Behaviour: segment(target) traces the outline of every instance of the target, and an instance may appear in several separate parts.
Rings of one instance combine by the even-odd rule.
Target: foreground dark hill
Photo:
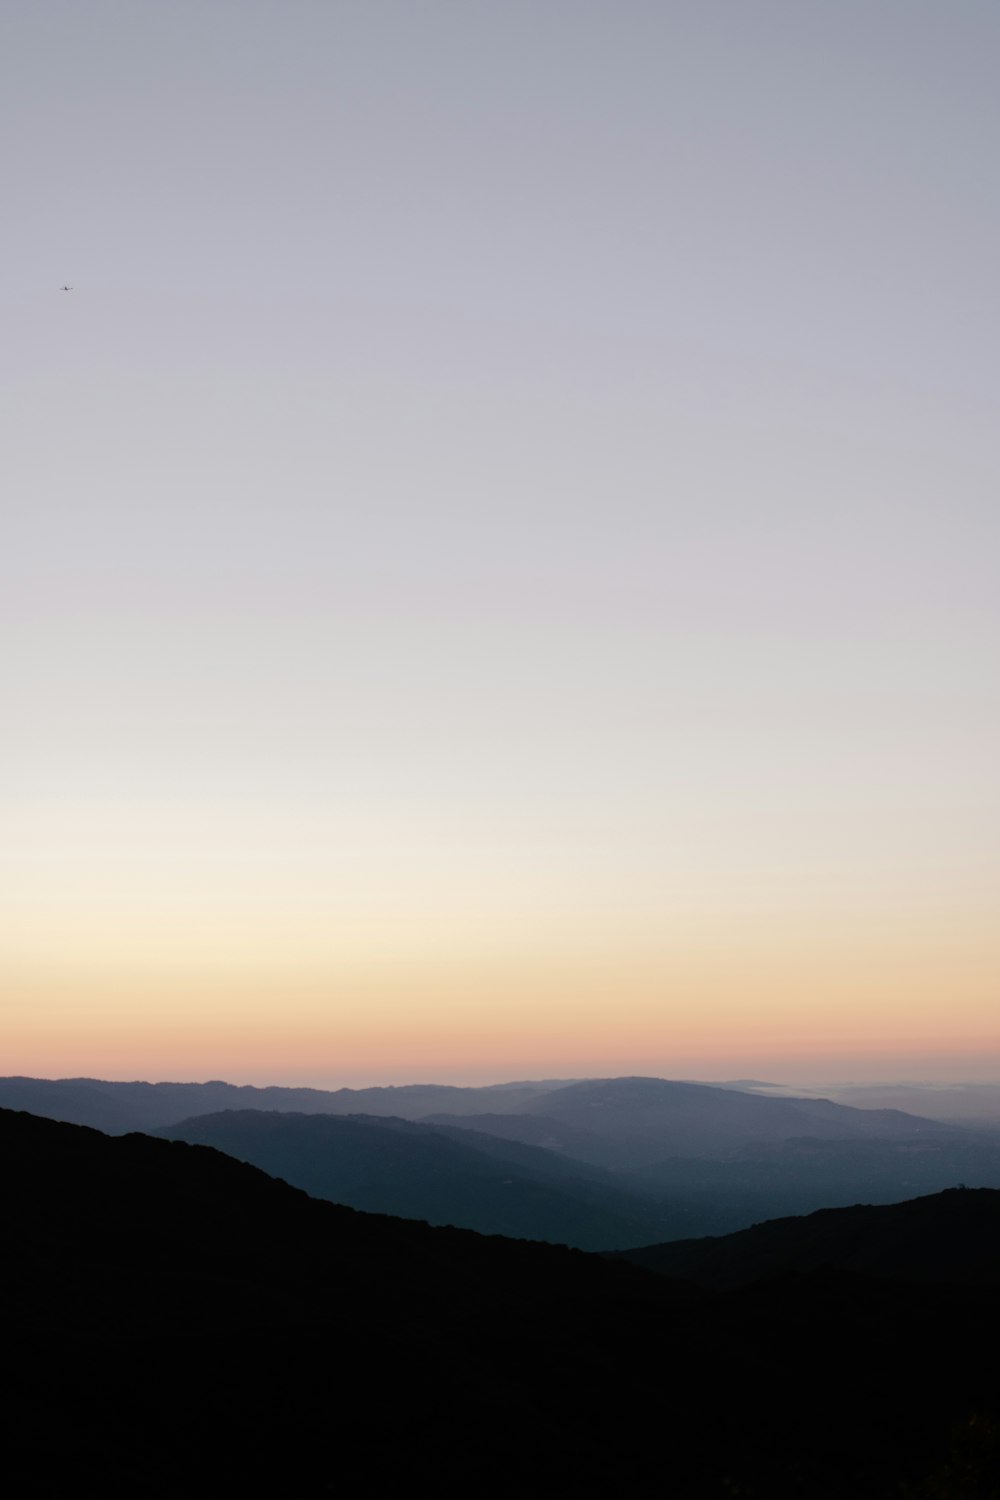
[[[557,1242],[593,1250],[619,1248],[685,1234],[693,1221],[680,1204],[671,1210],[646,1195],[628,1193],[605,1171],[537,1148],[479,1133],[385,1118],[250,1111],[228,1111],[189,1120],[156,1132],[172,1139],[212,1146],[320,1197],[359,1209],[469,1228],[483,1233]]]
[[[831,1269],[924,1282],[947,1282],[983,1288],[1000,1288],[1000,1190],[957,1188],[931,1196],[887,1206],[858,1205],[763,1223],[730,1235],[675,1242],[623,1252],[625,1260],[668,1276],[685,1278],[707,1287],[736,1287],[781,1275]]]
[[[321,1202],[209,1149],[135,1135],[110,1139],[87,1129],[1,1111],[0,1144],[3,1173],[0,1267],[8,1293],[3,1312],[6,1434],[3,1469],[10,1494],[58,1496],[81,1492],[151,1496],[376,1493],[422,1477],[457,1495],[481,1461],[511,1482],[592,1463],[605,1472],[615,1458],[605,1439],[575,1433],[577,1405],[602,1418],[608,1367],[632,1359],[648,1337],[664,1341],[674,1336],[676,1293],[656,1278],[568,1251],[367,1215]],[[616,1376],[630,1408],[652,1420],[651,1396],[639,1365]]]
[[[677,1500],[787,1499],[984,1500],[990,1489],[999,1393],[993,1353],[1000,1317],[993,1289],[910,1285],[904,1279],[829,1272],[772,1279],[723,1295],[672,1282],[618,1260],[361,1214],[320,1202],[206,1148],[136,1136],[112,1139],[72,1126],[0,1110],[0,1273],[4,1278],[4,1481],[8,1493],[52,1499],[76,1492],[150,1497],[380,1495],[400,1488],[446,1495],[670,1495]]]

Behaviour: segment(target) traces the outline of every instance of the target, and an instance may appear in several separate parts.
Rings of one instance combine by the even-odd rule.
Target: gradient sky
[[[0,538],[0,1073],[336,1083],[636,1072],[711,1077],[1000,1076],[1000,743],[997,394],[1000,387],[1000,8],[983,0],[154,0],[6,0],[0,12],[2,503]]]

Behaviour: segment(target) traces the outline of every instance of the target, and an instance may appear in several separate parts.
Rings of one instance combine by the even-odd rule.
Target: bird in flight
[[[73,287],[70,285],[64,285],[59,289],[65,292],[73,291]]]

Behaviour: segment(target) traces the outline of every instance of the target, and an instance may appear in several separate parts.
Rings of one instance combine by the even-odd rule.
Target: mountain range
[[[0,1104],[117,1132],[158,1130],[225,1150],[313,1193],[354,1207],[594,1250],[608,1250],[735,1231],[762,1220],[862,1202],[887,1203],[956,1186],[1000,1187],[1000,1141],[995,1134],[956,1127],[889,1109],[860,1109],[816,1098],[775,1097],[754,1090],[649,1078],[522,1082],[479,1089],[429,1085],[333,1091],[236,1087],[223,1082],[162,1084],[20,1079],[0,1079]]]
[[[4,1478],[11,1494],[52,1497],[89,1490],[108,1497],[299,1496],[431,1488],[439,1494],[669,1494],[687,1499],[876,1500],[985,1500],[996,1473],[1000,1403],[994,1364],[1000,1296],[981,1264],[995,1253],[999,1193],[960,1191],[880,1210],[878,1222],[837,1210],[820,1236],[830,1245],[855,1244],[851,1266],[820,1254],[788,1270],[786,1248],[757,1256],[757,1271],[718,1290],[614,1258],[365,1214],[323,1202],[209,1148],[133,1134],[122,1137],[0,1109],[0,1274],[7,1292],[3,1316]],[[772,1227],[776,1240],[816,1240],[815,1225]],[[863,1243],[883,1248],[880,1267],[858,1268]],[[905,1247],[924,1246],[918,1283]]]

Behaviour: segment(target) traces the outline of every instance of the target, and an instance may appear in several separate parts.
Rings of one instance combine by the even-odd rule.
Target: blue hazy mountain
[[[295,1159],[260,1163],[315,1192],[362,1207],[600,1249],[734,1231],[760,1220],[860,1202],[892,1202],[956,1185],[1000,1188],[1000,1143],[995,1135],[962,1129],[889,1109],[857,1109],[823,1099],[780,1097],[740,1089],[650,1078],[551,1080],[476,1088],[425,1085],[336,1091],[240,1087],[224,1083],[116,1083],[97,1080],[0,1079],[0,1102],[113,1131],[177,1126],[186,1120],[234,1110],[327,1117],[367,1116],[369,1125],[327,1141],[323,1181],[301,1124]],[[377,1148],[376,1117],[397,1133],[391,1147]],[[241,1154],[253,1161],[264,1144],[257,1137]],[[404,1140],[402,1115],[413,1128]]]
[[[811,1135],[828,1139],[909,1138],[933,1128],[938,1133],[948,1128],[895,1110],[863,1110],[812,1098],[776,1098],[730,1088],[655,1078],[632,1077],[581,1081],[555,1080],[474,1087],[425,1084],[329,1091],[303,1088],[236,1086],[219,1080],[202,1083],[113,1082],[90,1079],[44,1080],[25,1078],[0,1078],[0,1107],[15,1108],[115,1132],[152,1129],[225,1109],[261,1109],[312,1113],[385,1115],[412,1120],[433,1119],[477,1129],[482,1118],[504,1117],[508,1139],[522,1130],[528,1144],[568,1141],[567,1154],[605,1166],[648,1165],[666,1155],[715,1156],[733,1146]],[[525,1125],[512,1117],[526,1117],[537,1123]]]
[[[328,1091],[301,1087],[235,1085],[219,1080],[204,1082],[123,1082],[84,1078],[49,1080],[17,1076],[0,1078],[0,1107],[21,1110],[114,1133],[150,1130],[198,1115],[229,1109],[281,1110],[318,1113],[386,1115],[415,1119],[441,1110],[456,1115],[487,1109],[514,1111],[527,1107],[537,1095],[562,1087],[560,1081],[504,1084],[474,1088],[422,1084]]]
[[[863,1110],[813,1098],[778,1098],[721,1087],[655,1078],[633,1077],[575,1082],[536,1096],[522,1111],[505,1110],[502,1124],[493,1119],[491,1127],[514,1139],[523,1138],[604,1166],[634,1169],[653,1165],[668,1156],[717,1158],[734,1149],[745,1149],[808,1136],[831,1140],[875,1139],[913,1141],[949,1133],[950,1127],[895,1110]],[[468,1128],[485,1129],[484,1117],[467,1113],[451,1122]],[[450,1116],[442,1110],[433,1117],[442,1122]]]
[[[363,1210],[473,1229],[483,1233],[552,1241],[594,1250],[628,1246],[685,1233],[685,1224],[702,1223],[648,1195],[627,1192],[609,1172],[537,1148],[482,1134],[381,1117],[228,1110],[163,1128],[156,1134],[216,1148],[322,1198]]]

